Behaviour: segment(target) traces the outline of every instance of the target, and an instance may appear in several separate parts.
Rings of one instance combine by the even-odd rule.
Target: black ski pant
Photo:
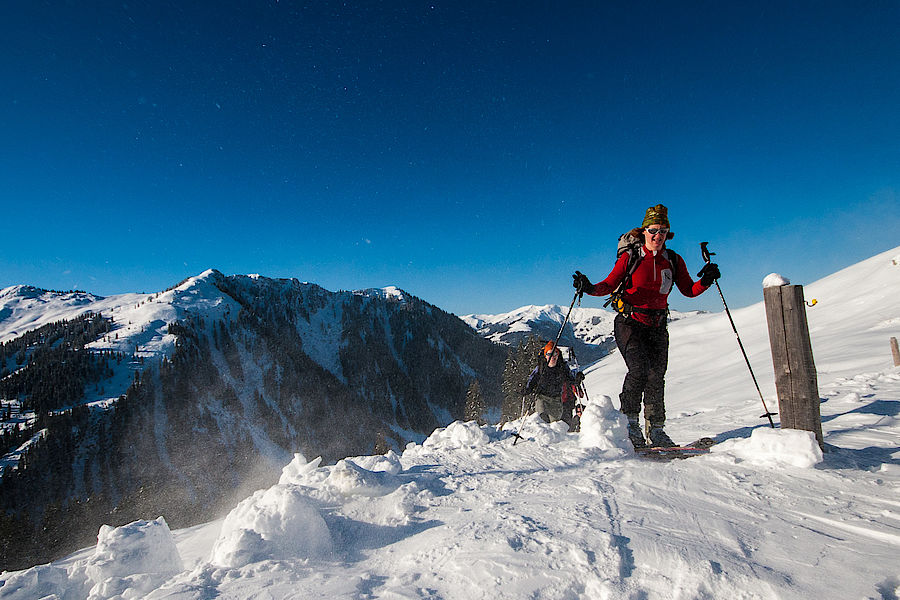
[[[651,425],[662,426],[665,422],[664,389],[664,378],[667,368],[669,337],[665,322],[659,327],[648,326],[633,319],[618,315],[615,320],[614,330],[617,346],[625,361],[628,371],[625,378],[620,396],[621,412],[632,418],[638,418],[643,400],[645,418]]]

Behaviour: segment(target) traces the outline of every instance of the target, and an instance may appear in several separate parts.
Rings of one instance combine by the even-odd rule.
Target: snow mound
[[[364,468],[351,461],[343,459],[334,466],[324,483],[342,496],[358,496],[379,497],[390,493],[396,489],[400,484],[396,477],[389,472],[381,471],[376,472]]]
[[[295,453],[291,462],[282,469],[282,474],[279,480],[279,484],[286,485],[292,484],[299,485],[310,485],[316,478],[317,469],[322,460],[320,456],[308,462],[303,455],[299,453]]]
[[[773,429],[766,427],[761,427],[754,430],[749,439],[731,439],[711,447],[711,453],[731,457],[737,462],[746,462],[757,465],[778,467],[789,466],[804,468],[810,468],[823,461],[823,454],[813,432],[789,429]]]
[[[279,560],[317,558],[330,554],[333,547],[330,531],[314,502],[305,493],[300,485],[278,484],[268,489],[258,491],[240,503],[228,515],[223,522],[221,531],[213,547],[210,562],[215,565],[228,568],[238,568],[264,560]]]
[[[859,404],[863,402],[863,401],[859,393],[855,392],[851,392],[847,394],[840,400],[841,402]]]
[[[363,456],[348,458],[347,460],[364,469],[375,472],[385,472],[395,476],[402,471],[402,466],[398,455],[392,449],[384,455]]]
[[[33,600],[37,598],[49,598],[65,600],[84,597],[84,593],[79,594],[74,590],[66,569],[61,567],[45,564],[14,573],[4,584],[0,591],[0,598],[7,600]]]
[[[169,575],[183,571],[183,565],[172,535],[164,518],[160,517],[151,521],[137,521],[127,525],[115,528],[107,525],[102,526],[98,535],[98,542],[94,555],[87,563],[86,570],[91,579],[98,582],[112,577],[125,577],[140,573]]]
[[[562,442],[567,438],[569,428],[568,424],[562,421],[556,421],[549,424],[545,422],[538,415],[534,414],[525,419],[529,425],[528,435],[539,445],[548,446]]]
[[[790,280],[777,273],[772,273],[763,278],[763,288],[786,286],[784,285],[790,285]]]
[[[633,449],[627,434],[627,418],[617,409],[613,406],[611,398],[607,394],[590,400],[584,409],[581,418],[581,430],[579,438],[579,445],[583,448],[594,448],[605,451],[617,451],[613,454],[629,456],[633,454]]]
[[[106,525],[100,528],[94,553],[86,560],[76,562],[70,569],[49,565],[42,565],[16,573],[8,579],[0,590],[0,596],[5,600],[21,600],[37,598],[55,598],[61,600],[84,598],[95,600],[111,598],[141,598],[158,588],[169,579],[184,570],[184,565],[170,530],[164,517],[148,521],[138,521],[116,528]]]
[[[537,414],[533,413],[526,417],[505,423],[502,428],[502,431],[509,432],[514,432],[529,440],[537,443],[538,445],[547,446],[566,440],[568,433],[568,425],[562,421],[547,423]]]
[[[491,441],[489,437],[474,421],[466,422],[456,421],[444,428],[437,428],[423,443],[421,447],[436,450],[449,450],[467,447],[471,448],[485,445]]]

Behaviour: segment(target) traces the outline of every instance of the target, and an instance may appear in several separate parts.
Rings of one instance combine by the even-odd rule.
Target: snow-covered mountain
[[[209,270],[198,276],[189,278],[172,288],[163,292],[151,294],[132,293],[103,297],[84,292],[60,292],[20,285],[0,290],[0,344],[12,341],[26,333],[64,320],[70,321],[89,313],[110,319],[114,329],[110,335],[87,344],[87,348],[95,352],[108,351],[125,354],[129,359],[116,365],[114,375],[105,382],[103,394],[91,387],[85,391],[87,403],[101,403],[114,400],[125,393],[133,381],[135,371],[141,371],[147,362],[154,363],[165,357],[171,358],[175,348],[176,336],[168,332],[168,325],[192,315],[198,315],[209,321],[225,320],[238,313],[241,307],[234,299],[223,294],[215,285],[223,276],[215,270]],[[13,365],[6,365],[10,371]]]
[[[69,319],[90,310],[90,306],[99,304],[103,298],[84,292],[75,291],[69,292],[52,292],[31,286],[17,285],[0,290],[0,344],[32,329],[65,319]]]
[[[167,512],[170,522],[186,525],[207,519],[228,506],[232,493],[242,494],[275,481],[281,465],[296,451],[324,456],[329,461],[383,447],[400,448],[461,416],[468,386],[478,379],[488,406],[499,406],[499,380],[507,351],[479,337],[459,319],[397,288],[335,293],[301,281],[249,276],[227,276],[211,269],[161,293],[99,297],[84,293],[60,293],[19,286],[0,291],[0,397],[4,400],[3,426],[14,438],[4,437],[7,473],[0,487],[0,506],[16,518],[45,518],[40,508],[49,504],[71,505],[68,510],[50,515],[56,522],[33,522],[36,531],[83,530],[86,541],[96,533],[96,519],[117,521]],[[25,552],[8,545],[4,560],[21,560]],[[33,434],[18,440],[21,426],[34,425]],[[16,499],[31,497],[29,510]],[[39,533],[17,539],[37,542]],[[32,469],[18,469],[24,456]]]
[[[461,318],[482,336],[492,341],[514,347],[532,334],[542,340],[554,340],[562,327],[559,346],[572,349],[580,365],[587,365],[609,354],[615,347],[613,331],[616,312],[601,308],[573,306],[567,323],[565,318],[570,308],[558,305],[527,305],[509,312],[494,315],[478,314],[465,315]],[[698,314],[694,312],[684,313],[672,310],[670,322]],[[585,296],[586,301],[602,305],[602,299]]]
[[[460,317],[482,336],[494,342],[509,345],[514,347],[532,334],[543,340],[554,340],[565,320],[568,308],[557,305],[527,305],[504,314],[490,315],[467,315]],[[612,332],[615,313],[604,309],[574,307],[560,337],[560,345],[573,350],[580,365],[589,364],[608,354],[615,346]]]
[[[29,286],[14,286],[0,290],[0,344],[12,340],[29,331],[63,320],[71,320],[89,312],[114,321],[114,332],[87,345],[91,350],[120,352],[144,361],[128,363],[128,372],[147,362],[158,362],[164,357],[172,359],[178,337],[169,331],[169,325],[192,317],[207,322],[234,323],[243,309],[271,311],[284,308],[297,318],[292,323],[303,344],[303,351],[321,367],[339,380],[346,381],[341,361],[341,353],[349,344],[344,304],[360,305],[368,303],[404,308],[408,315],[423,309],[427,314],[438,309],[395,287],[333,293],[314,285],[293,280],[275,280],[255,275],[226,277],[212,268],[163,292],[148,294],[133,293],[103,297],[84,292],[53,292]],[[105,397],[90,400],[115,399],[126,391],[132,380],[132,372],[109,383]],[[381,327],[390,338],[390,323],[385,321],[367,326]],[[477,365],[460,365],[463,371],[473,374],[479,370]],[[252,303],[264,298],[271,303],[264,307],[253,307]],[[439,345],[440,340],[431,339],[427,343]],[[402,370],[409,371],[413,365],[402,365]],[[442,413],[446,410],[435,404],[435,410]]]
[[[635,458],[624,441],[624,425],[613,404],[624,372],[615,354],[588,368],[586,384],[591,397],[579,435],[531,417],[499,428],[456,422],[396,454],[356,457],[328,466],[299,454],[285,464],[280,481],[239,501],[225,519],[173,532],[163,518],[100,531],[99,543],[56,563],[0,576],[0,598],[164,598],[175,599],[312,598],[621,598],[655,600],[679,598],[888,599],[900,597],[897,549],[900,544],[900,368],[893,366],[888,339],[900,336],[900,247],[816,282],[804,282],[806,298],[819,301],[807,311],[816,363],[827,452],[823,456],[809,433],[769,429],[725,314],[696,315],[670,324],[671,351],[667,384],[668,428],[678,442],[710,434],[719,442],[710,455],[666,464]],[[763,307],[757,304],[732,313],[768,403],[777,408]]]

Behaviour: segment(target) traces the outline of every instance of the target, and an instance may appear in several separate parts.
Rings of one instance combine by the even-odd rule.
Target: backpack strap
[[[673,277],[674,277],[678,262],[678,254],[673,250],[667,247],[666,250],[668,259],[672,266],[673,270]]]
[[[634,273],[645,256],[645,253],[642,245],[627,251],[629,258],[626,268],[626,273],[625,277],[617,288],[616,292],[620,294],[632,286],[632,278]]]
[[[636,270],[644,257],[643,245],[623,249],[623,252],[629,256],[626,266],[625,276],[616,288],[610,295],[604,304],[604,308],[612,304],[617,311],[623,314],[624,310],[620,308],[624,303],[620,302],[621,296],[627,289],[631,287],[633,274]]]

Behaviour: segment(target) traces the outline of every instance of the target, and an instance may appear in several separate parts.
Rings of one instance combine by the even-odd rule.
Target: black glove
[[[577,291],[582,292],[593,287],[590,281],[585,275],[578,271],[573,274],[573,286]]]
[[[580,385],[583,381],[585,377],[583,372],[579,371],[578,371],[575,376],[575,381],[576,385]]]
[[[707,287],[711,286],[715,281],[721,277],[719,269],[716,263],[710,263],[712,262],[706,264],[698,274],[700,277],[700,283]]]

